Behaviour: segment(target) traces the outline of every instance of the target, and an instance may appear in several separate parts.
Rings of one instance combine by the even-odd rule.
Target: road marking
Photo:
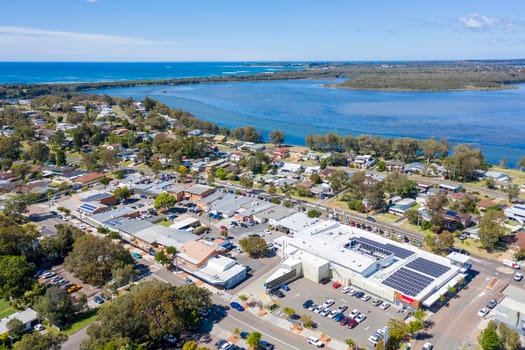
[[[339,300],[344,303],[346,303],[346,300],[341,298]]]
[[[270,338],[274,340],[291,348],[298,350],[304,350],[299,348],[298,348],[289,344],[288,343],[281,340],[280,339],[273,336],[272,335],[260,330],[249,324],[239,319],[234,316],[230,315],[226,316],[230,318],[231,318],[244,325],[246,325],[245,326],[258,331],[262,334],[266,336],[268,338]]]
[[[366,331],[371,327],[369,326],[365,328],[365,332]]]
[[[297,293],[294,297],[296,298],[300,296],[301,294],[302,293]]]

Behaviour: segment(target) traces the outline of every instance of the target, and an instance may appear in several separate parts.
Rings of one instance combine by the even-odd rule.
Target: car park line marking
[[[366,331],[371,327],[369,326],[365,328],[365,332]]]
[[[227,317],[231,318],[249,328],[257,330],[260,333],[264,335],[268,338],[270,338],[278,342],[296,350],[303,350],[281,340],[261,330],[260,330],[245,322],[232,315],[228,315]]]
[[[339,300],[344,303],[346,303],[346,300],[341,298]]]
[[[300,296],[301,294],[302,293],[298,293],[294,296],[295,298]]]

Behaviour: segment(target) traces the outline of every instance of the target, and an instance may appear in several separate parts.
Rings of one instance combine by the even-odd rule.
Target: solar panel
[[[396,246],[392,244],[389,243],[385,245],[386,249],[392,251],[396,257],[400,258],[405,259],[414,254],[412,251]]]
[[[406,295],[415,296],[429,285],[434,279],[403,267],[381,282],[383,284],[399,291]]]
[[[422,258],[418,258],[404,266],[433,277],[439,277],[451,269],[444,265]]]
[[[96,209],[97,209],[97,207],[86,203],[83,204],[79,207],[84,210],[92,211]]]
[[[410,256],[414,254],[412,251],[405,249],[389,243],[387,244],[383,244],[373,240],[367,238],[361,237],[355,238],[356,241],[362,242],[391,252],[397,257],[403,259],[405,259]]]

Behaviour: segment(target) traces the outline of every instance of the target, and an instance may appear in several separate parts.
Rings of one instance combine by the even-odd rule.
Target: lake
[[[453,143],[469,143],[482,149],[489,162],[496,164],[504,157],[508,158],[510,166],[514,166],[519,158],[525,155],[525,85],[520,85],[518,89],[490,91],[422,92],[363,91],[328,88],[322,85],[335,81],[302,81],[243,82],[201,84],[182,86],[148,86],[99,90],[94,92],[115,96],[142,99],[149,96],[175,108],[179,108],[190,112],[200,119],[211,121],[230,128],[251,125],[263,133],[266,139],[269,132],[275,129],[285,130],[287,143],[305,145],[305,136],[310,133],[336,132],[340,135],[354,135],[367,134],[392,137],[412,137],[416,138],[445,137]]]

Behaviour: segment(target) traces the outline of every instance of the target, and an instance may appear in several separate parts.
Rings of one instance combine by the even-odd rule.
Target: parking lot
[[[397,306],[391,305],[387,310],[382,310],[378,307],[372,305],[372,300],[374,296],[369,300],[365,302],[355,297],[342,293],[341,288],[334,289],[331,282],[325,285],[318,284],[302,278],[288,284],[290,291],[284,292],[285,297],[281,298],[273,297],[281,306],[278,310],[273,313],[284,318],[286,317],[282,308],[287,307],[294,309],[298,315],[308,314],[317,325],[317,330],[329,336],[343,341],[349,338],[353,339],[358,345],[372,349],[374,348],[372,344],[367,339],[379,329],[385,326],[388,320],[392,318],[403,318],[404,314]],[[309,299],[320,305],[328,299],[333,299],[336,303],[329,308],[334,311],[341,305],[345,305],[349,307],[344,313],[346,317],[352,310],[357,309],[366,316],[366,319],[352,329],[341,325],[337,322],[329,318],[303,308],[302,304]]]

